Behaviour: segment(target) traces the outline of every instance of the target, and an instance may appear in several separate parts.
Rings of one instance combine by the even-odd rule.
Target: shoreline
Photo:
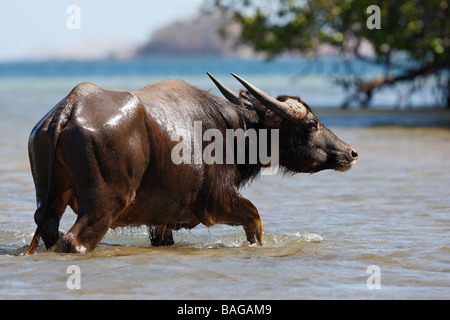
[[[355,128],[368,127],[426,127],[450,129],[450,110],[445,108],[429,107],[405,109],[390,109],[386,108],[362,109],[320,108],[312,109],[323,124],[332,127],[351,127]]]

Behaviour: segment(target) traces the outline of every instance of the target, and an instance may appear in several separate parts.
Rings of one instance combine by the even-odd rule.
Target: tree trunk
[[[360,83],[356,90],[358,94],[359,93],[363,93],[367,98],[360,107],[366,108],[368,103],[372,96],[374,90],[379,88],[385,85],[389,85],[393,84],[397,82],[414,80],[417,77],[421,76],[425,76],[433,74],[443,69],[448,69],[448,65],[431,64],[427,64],[417,69],[413,69],[407,70],[404,74],[396,76],[383,77],[368,81]],[[450,108],[450,77],[447,84],[447,92],[445,93],[447,98],[446,105],[447,108]]]

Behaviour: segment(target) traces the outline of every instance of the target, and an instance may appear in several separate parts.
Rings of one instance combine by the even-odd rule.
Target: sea
[[[407,87],[394,86],[378,91],[368,109],[339,108],[351,93],[337,83],[349,69],[348,62],[333,60],[280,59],[267,61],[184,57],[126,61],[65,61],[0,63],[0,299],[59,299],[237,300],[390,299],[450,299],[450,111],[434,107],[436,93],[430,84],[424,83],[414,91]],[[146,227],[110,230],[96,249],[85,255],[47,252],[42,242],[35,256],[23,256],[36,228],[33,217],[36,207],[35,194],[27,152],[28,137],[34,125],[78,83],[88,81],[102,87],[134,90],[165,79],[180,79],[215,94],[221,95],[205,73],[210,72],[231,89],[237,91],[241,86],[229,73],[235,73],[274,96],[282,94],[299,96],[308,103],[324,125],[357,150],[359,159],[352,169],[346,172],[325,171],[313,174],[262,176],[240,190],[258,209],[264,224],[264,246],[248,245],[243,228],[218,225],[174,232],[175,244],[167,247],[151,247]],[[352,60],[351,69],[361,75],[369,77],[385,72],[381,67]],[[60,232],[68,232],[77,216],[68,208],[61,221]]]

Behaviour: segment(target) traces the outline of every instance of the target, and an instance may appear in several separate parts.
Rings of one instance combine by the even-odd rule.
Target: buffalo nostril
[[[354,159],[358,158],[358,153],[354,150],[352,150],[351,154],[353,158],[356,158]]]

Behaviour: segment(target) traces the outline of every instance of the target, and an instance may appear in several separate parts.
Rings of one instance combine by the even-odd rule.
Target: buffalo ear
[[[253,110],[257,113],[259,118],[265,127],[276,128],[280,127],[281,121],[282,123],[282,118],[274,112],[267,108],[257,99],[248,91],[244,90],[240,90],[239,94],[239,98],[242,106],[249,110]]]
[[[239,90],[239,96],[240,104],[246,108],[247,109],[251,110],[255,110],[254,103],[254,97],[247,91],[243,90]]]
[[[260,89],[247,82],[247,81],[233,73],[231,73],[250,93],[266,107],[276,113],[280,116],[295,123],[299,123],[307,114],[307,110],[304,104],[298,99],[289,99],[284,102],[278,100],[274,98],[267,93]]]

